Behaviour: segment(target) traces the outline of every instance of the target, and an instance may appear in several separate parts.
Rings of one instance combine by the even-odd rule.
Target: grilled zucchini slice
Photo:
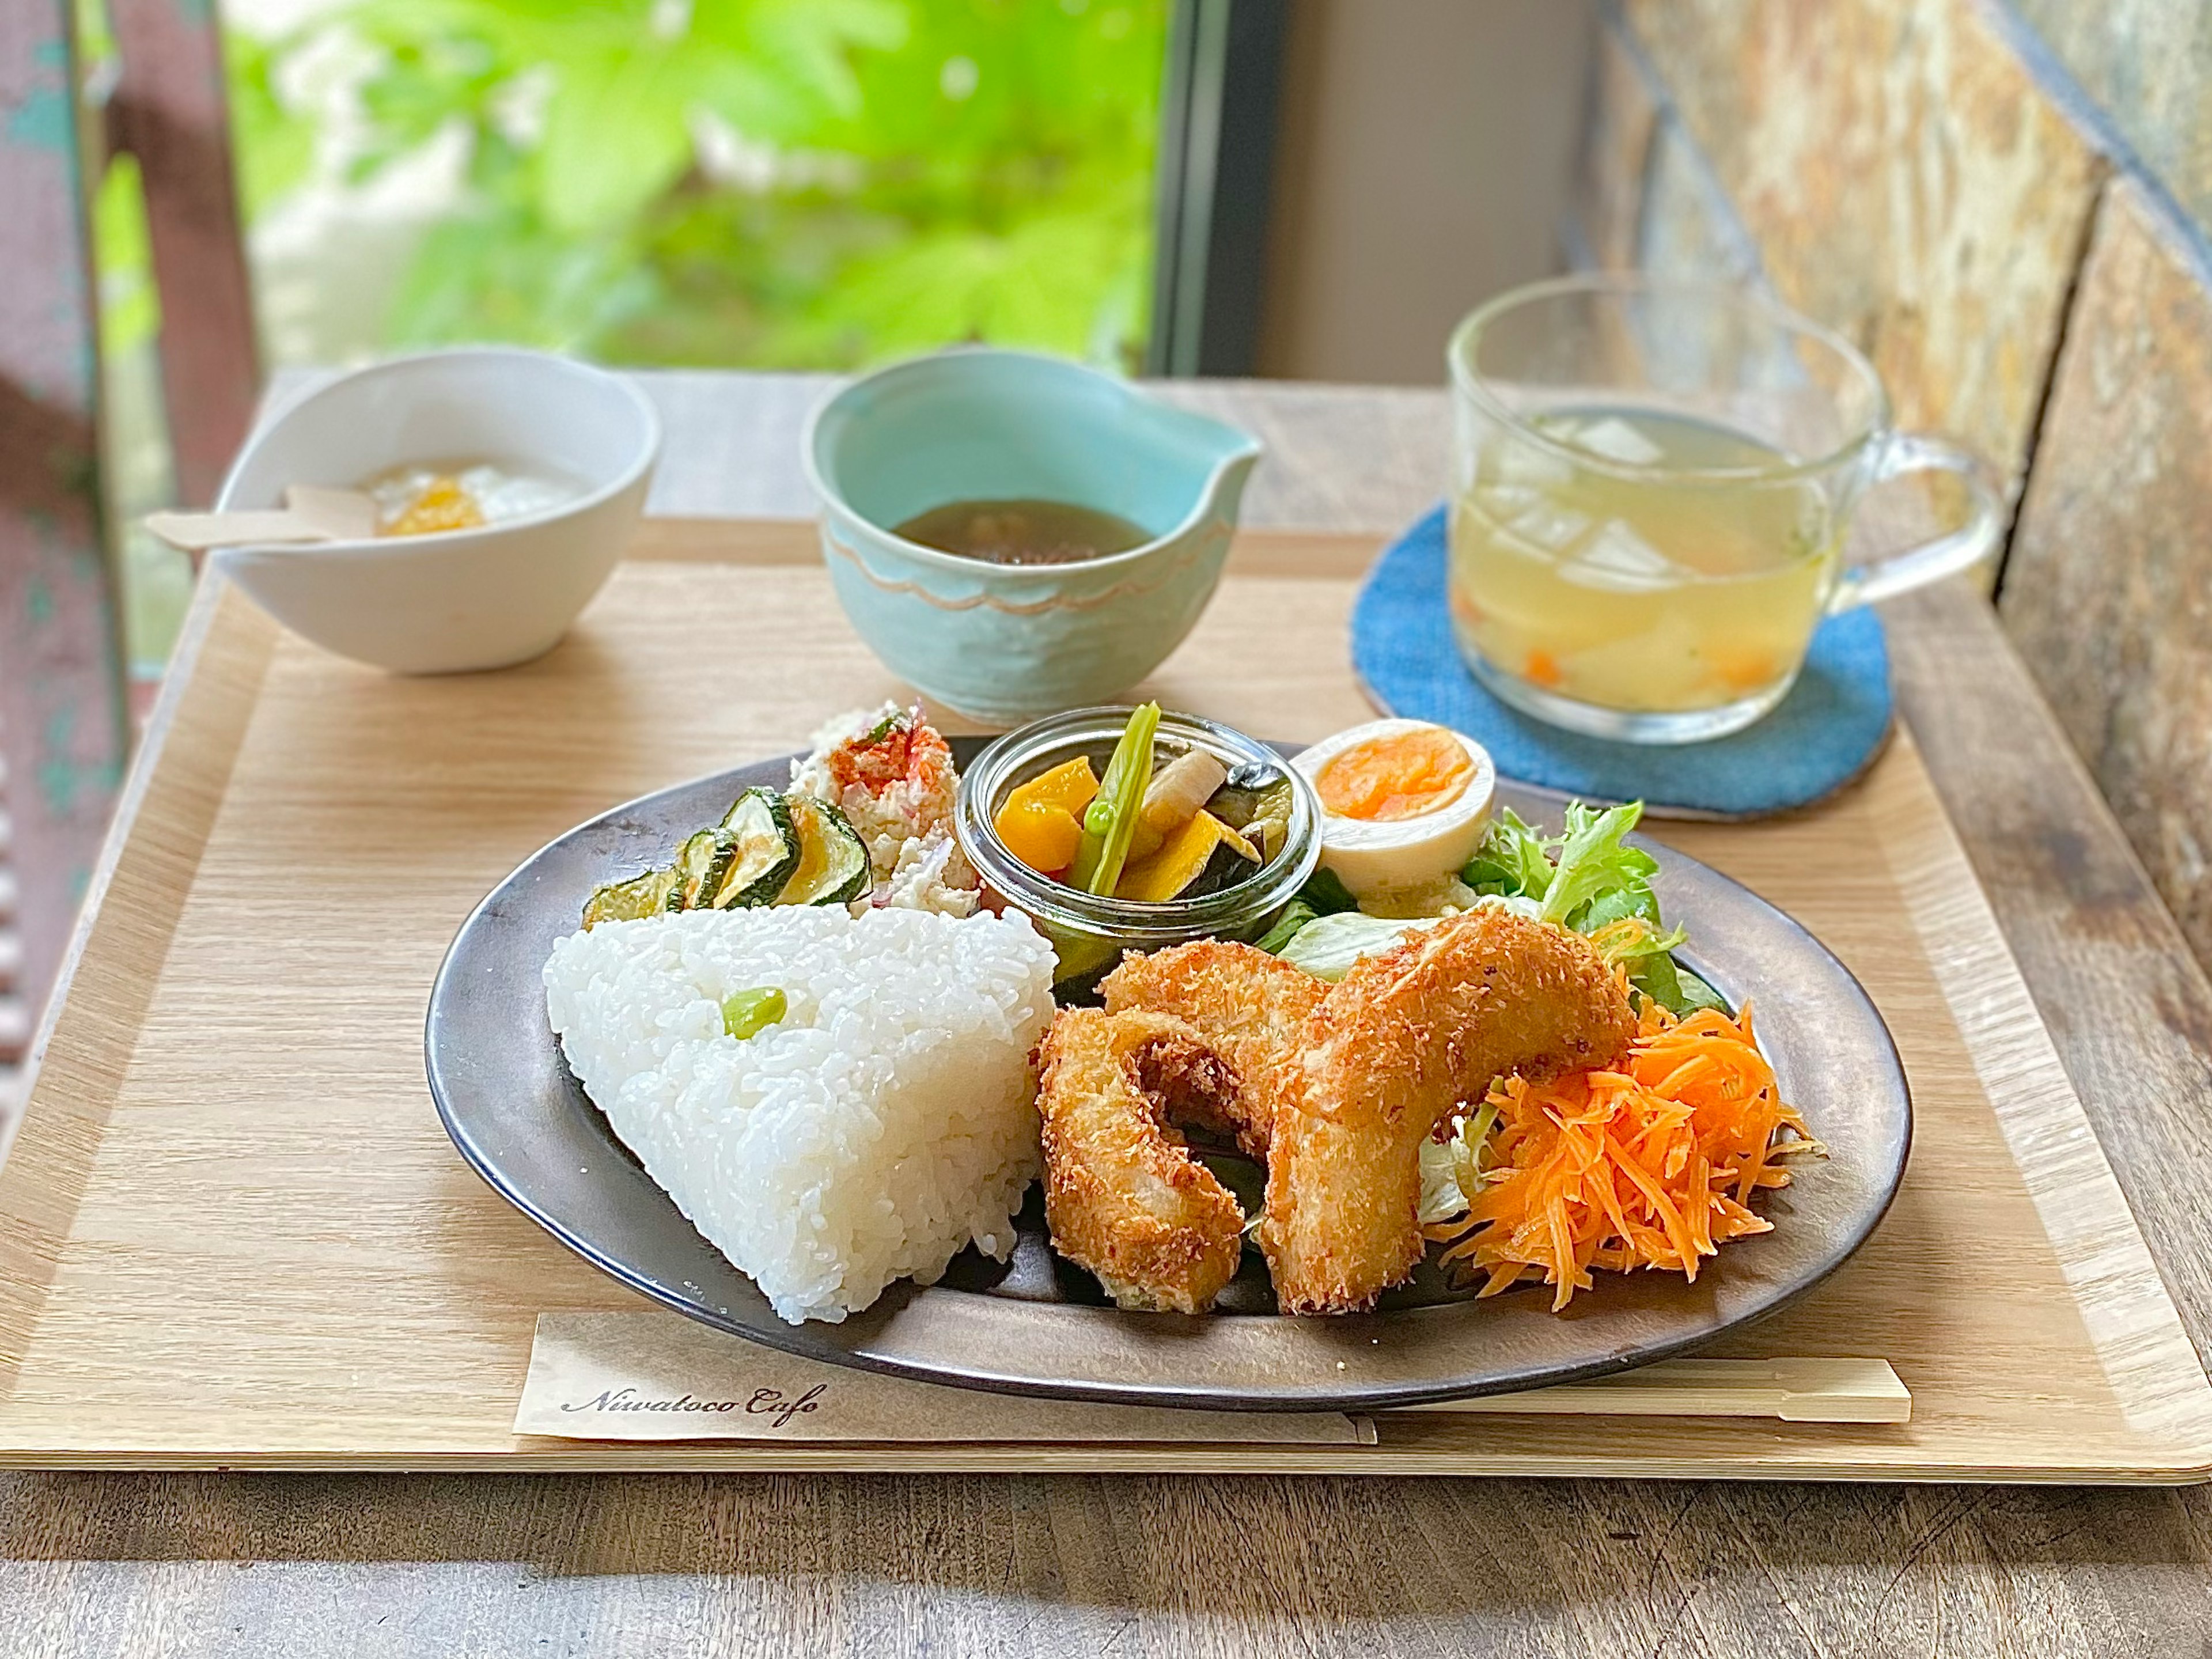
[[[678,890],[677,871],[671,867],[653,870],[628,880],[602,885],[594,891],[583,909],[581,925],[587,930],[600,921],[641,919],[668,909],[672,895]]]
[[[732,842],[736,851],[711,899],[713,908],[747,908],[773,903],[790,882],[801,862],[801,846],[788,802],[774,790],[755,787],[740,795],[723,819],[719,832]]]
[[[871,861],[865,843],[838,808],[811,797],[795,794],[787,798],[791,822],[797,834],[800,849],[799,865],[775,902],[787,905],[846,904],[868,890],[872,878]]]
[[[681,903],[678,908],[689,910],[708,908],[738,854],[737,839],[713,828],[696,832],[683,843],[675,862]]]

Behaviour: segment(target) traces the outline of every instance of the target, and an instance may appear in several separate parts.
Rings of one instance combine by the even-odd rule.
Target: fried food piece
[[[1194,1159],[1169,1121],[1177,1115],[1224,1114],[1238,1087],[1234,1072],[1189,1024],[1164,1014],[1062,1009],[1039,1046],[1047,1216],[1055,1249],[1096,1275],[1120,1307],[1148,1311],[1203,1312],[1237,1271],[1245,1218],[1235,1199],[1212,1172]]]
[[[1208,939],[1127,959],[1100,983],[1107,1012],[1064,1012],[1044,1045],[1082,1069],[1058,1072],[1060,1099],[1047,1108],[1048,1206],[1057,1248],[1100,1276],[1121,1305],[1203,1309],[1234,1270],[1233,1240],[1212,1261],[1218,1280],[1188,1273],[1174,1265],[1199,1234],[1158,1234],[1169,1181],[1185,1194],[1220,1188],[1164,1126],[1190,1122],[1234,1136],[1243,1151],[1269,1164],[1267,1213],[1259,1231],[1282,1308],[1295,1314],[1358,1311],[1408,1275],[1424,1252],[1418,1221],[1420,1144],[1448,1113],[1508,1073],[1539,1079],[1615,1060],[1635,1032],[1626,991],[1591,947],[1566,931],[1488,907],[1437,926],[1358,966],[1335,988],[1249,945]],[[1055,1116],[1069,1125],[1060,1156],[1054,1156]]]
[[[1425,1249],[1418,1223],[1420,1144],[1457,1103],[1479,1098],[1496,1077],[1514,1073],[1535,1080],[1615,1061],[1636,1030],[1625,987],[1580,936],[1488,906],[1420,932],[1396,948],[1358,963],[1306,1023],[1273,1122],[1265,1218],[1259,1231],[1281,1309],[1291,1314],[1345,1313],[1370,1308],[1382,1291],[1408,1277]]]
[[[1100,994],[1109,1014],[1134,1010],[1173,1016],[1187,1023],[1230,1064],[1240,1084],[1221,1115],[1211,1121],[1200,1114],[1186,1120],[1232,1138],[1249,1158],[1266,1159],[1278,1096],[1277,1067],[1296,1052],[1304,1028],[1330,988],[1326,982],[1249,944],[1206,939],[1128,957],[1099,983]]]

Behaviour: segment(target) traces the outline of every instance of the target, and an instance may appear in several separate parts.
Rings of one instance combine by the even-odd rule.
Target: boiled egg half
[[[1355,897],[1430,883],[1462,869],[1485,836],[1492,811],[1497,775],[1491,757],[1480,744],[1444,726],[1413,720],[1389,719],[1354,726],[1304,750],[1291,763],[1310,781],[1322,807],[1321,866],[1334,872]]]

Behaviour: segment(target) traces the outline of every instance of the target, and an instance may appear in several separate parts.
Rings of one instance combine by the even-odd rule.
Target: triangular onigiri
[[[1001,1257],[1012,1247],[1012,1216],[1041,1165],[1030,1051],[1052,1016],[1053,950],[1024,917],[873,908],[855,918],[831,906],[690,912],[602,924],[559,942],[544,969],[550,1017],[573,1071],[623,1140],[707,1239],[753,1279],[785,1321],[842,1320],[902,1276],[932,1282],[968,1243]],[[743,1041],[725,1034],[721,1003],[736,992],[772,988],[784,992],[788,1011],[778,1023]]]

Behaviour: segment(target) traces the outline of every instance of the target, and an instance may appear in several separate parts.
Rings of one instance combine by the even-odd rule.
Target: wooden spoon
[[[377,534],[378,514],[374,499],[361,490],[295,484],[287,489],[284,508],[195,513],[165,511],[149,514],[143,522],[149,532],[172,545],[194,553],[221,545],[250,543],[307,543],[371,539]]]

